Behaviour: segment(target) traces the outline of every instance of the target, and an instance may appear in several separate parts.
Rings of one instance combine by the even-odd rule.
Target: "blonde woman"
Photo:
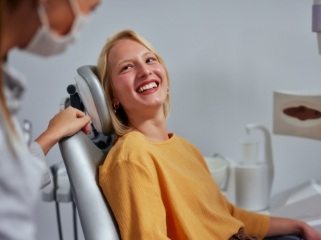
[[[0,87],[0,240],[34,240],[36,232],[35,219],[35,207],[40,193],[39,189],[50,181],[49,174],[44,158],[48,151],[62,138],[73,134],[81,129],[88,132],[88,123],[91,119],[83,113],[70,107],[56,115],[50,122],[47,130],[34,142],[29,147],[25,141],[20,126],[14,117],[20,108],[21,97],[25,88],[21,77],[8,61],[10,50],[16,47],[26,51],[46,57],[61,53],[76,39],[80,28],[86,21],[90,12],[99,4],[100,0],[1,0],[0,39],[1,66]]]
[[[170,109],[169,77],[164,62],[160,56],[150,44],[136,33],[126,29],[116,34],[109,39],[103,48],[98,63],[98,68],[102,84],[107,94],[113,124],[118,138],[99,170],[99,182],[105,196],[114,214],[119,227],[121,240],[144,239],[215,239],[220,240],[227,239],[261,239],[267,236],[294,234],[310,240],[321,240],[321,235],[305,223],[290,219],[276,218],[243,210],[238,208],[227,201],[220,191],[210,174],[202,155],[197,148],[184,139],[168,131],[166,120]]]

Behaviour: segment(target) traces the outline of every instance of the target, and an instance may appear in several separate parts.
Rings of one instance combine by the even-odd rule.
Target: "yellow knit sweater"
[[[208,240],[221,240],[228,239],[241,228],[244,227],[246,233],[261,238],[266,234],[269,224],[269,216],[253,213],[240,209],[229,203],[221,193],[210,174],[202,155],[193,145],[176,135],[170,134],[170,139],[162,142],[150,142],[142,133],[132,132],[120,138],[112,148],[103,164],[99,169],[99,182],[105,196],[114,214],[119,227],[122,240],[134,240],[138,239],[151,240],[171,239]]]

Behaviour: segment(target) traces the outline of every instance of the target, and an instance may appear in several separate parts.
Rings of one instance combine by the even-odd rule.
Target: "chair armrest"
[[[99,149],[84,133],[81,131],[70,137],[62,139],[59,143],[60,149],[70,181],[74,199],[78,210],[80,220],[83,230],[85,238],[89,240],[119,240],[118,228],[111,211],[97,183],[97,167],[104,161],[106,154]]]

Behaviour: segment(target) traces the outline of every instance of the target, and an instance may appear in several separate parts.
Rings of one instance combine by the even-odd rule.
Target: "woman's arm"
[[[89,124],[90,117],[83,112],[73,107],[69,107],[61,111],[53,117],[50,121],[47,129],[35,140],[41,147],[45,156],[53,146],[60,140],[64,137],[70,136],[82,129],[87,134],[90,130]]]
[[[266,236],[290,235],[296,235],[301,237],[302,239],[307,240],[321,240],[321,233],[319,233],[313,228],[306,223],[302,221],[292,219],[275,217],[271,217],[270,221],[270,225]]]

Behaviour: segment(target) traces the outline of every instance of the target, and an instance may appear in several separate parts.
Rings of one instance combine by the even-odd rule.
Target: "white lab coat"
[[[40,188],[50,182],[50,177],[49,170],[44,161],[44,155],[40,146],[35,142],[30,145],[30,150],[24,140],[18,141],[9,136],[8,126],[4,120],[4,115],[0,110],[0,240],[35,240],[36,233],[35,220],[35,204],[39,201],[40,193]],[[19,75],[14,74],[10,76],[12,72],[5,65],[3,74],[5,87],[7,104],[12,114],[13,123],[15,124],[20,138],[23,139],[22,131],[14,116],[19,108],[22,94],[24,88]]]

